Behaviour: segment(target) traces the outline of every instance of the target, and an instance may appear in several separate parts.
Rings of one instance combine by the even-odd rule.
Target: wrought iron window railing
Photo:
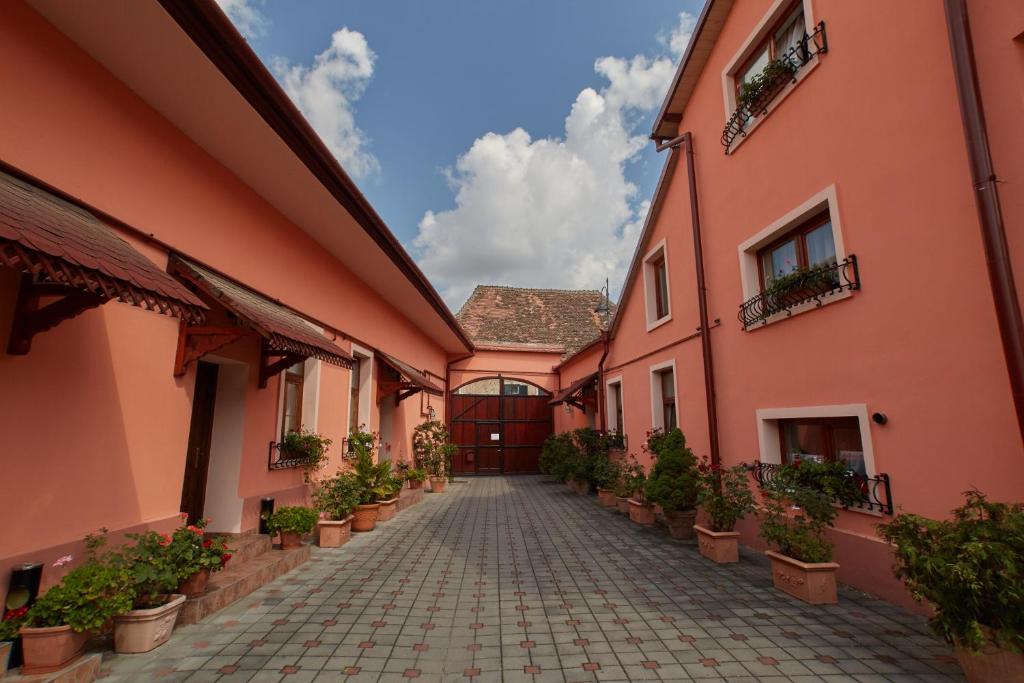
[[[854,479],[858,488],[863,496],[861,500],[850,502],[844,507],[854,507],[889,515],[893,514],[894,510],[891,493],[890,478],[888,474],[879,474],[871,477],[850,471],[847,474]],[[772,480],[781,465],[756,461],[749,467],[755,479],[762,488]]]
[[[856,255],[851,254],[844,260],[833,264],[800,270],[778,278],[772,282],[759,294],[742,303],[739,308],[738,318],[745,329],[767,321],[771,316],[784,312],[791,313],[791,309],[804,303],[816,302],[819,307],[825,298],[846,290],[857,290],[861,288],[858,263]]]
[[[268,470],[276,470],[296,468],[301,467],[309,460],[308,456],[304,455],[297,456],[282,449],[282,444],[270,440],[268,450]]]
[[[809,63],[814,56],[828,51],[827,36],[825,30],[825,21],[820,21],[811,34],[804,34],[803,38],[784,55],[770,62],[756,79],[756,85],[748,85],[742,92],[736,109],[728,120],[724,128],[721,140],[727,155],[736,138],[745,136],[752,119],[765,114],[770,103],[790,82],[796,82],[797,73]]]

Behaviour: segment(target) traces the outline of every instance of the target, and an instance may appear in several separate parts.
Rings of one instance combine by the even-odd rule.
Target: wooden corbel
[[[30,274],[22,274],[19,286],[11,332],[7,352],[12,355],[25,355],[29,353],[33,337],[38,334],[54,328],[62,322],[75,317],[87,310],[98,307],[111,299],[105,296],[59,284],[36,283]],[[58,296],[63,297],[40,308],[40,297]]]
[[[183,320],[179,324],[179,333],[174,370],[174,377],[181,377],[186,373],[188,364],[241,338],[253,334],[248,330],[238,327],[192,326]]]
[[[261,390],[267,387],[269,379],[277,375],[293,365],[305,360],[307,357],[302,355],[289,352],[277,351],[269,348],[265,340],[261,344],[260,372],[258,386]]]

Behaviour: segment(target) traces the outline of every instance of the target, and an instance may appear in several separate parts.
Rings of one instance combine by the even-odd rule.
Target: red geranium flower
[[[231,559],[232,555],[227,553],[226,553],[221,556],[221,564],[222,566],[226,565],[229,560]]]
[[[203,543],[203,547],[209,549],[212,545],[212,541],[210,540],[205,540]]]
[[[171,536],[166,533],[160,533],[161,539],[160,545],[165,546],[169,545],[172,541]]]

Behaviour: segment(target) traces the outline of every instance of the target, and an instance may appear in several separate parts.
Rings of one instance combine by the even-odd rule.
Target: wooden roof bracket
[[[33,337],[38,334],[54,328],[62,322],[75,317],[87,310],[97,307],[109,301],[109,297],[61,284],[37,283],[31,274],[23,273],[20,280],[12,326],[7,352],[12,355],[25,355],[29,353]],[[40,307],[40,298],[60,295],[58,300]]]
[[[205,355],[218,350],[239,339],[254,334],[249,330],[239,327],[200,326],[192,325],[183,320],[179,323],[179,334],[173,376],[180,377],[186,373],[188,364],[201,358]]]
[[[264,338],[261,342],[260,365],[258,388],[263,389],[267,387],[269,379],[279,374],[288,368],[309,358],[300,354],[272,349]],[[270,360],[274,357],[278,360]]]

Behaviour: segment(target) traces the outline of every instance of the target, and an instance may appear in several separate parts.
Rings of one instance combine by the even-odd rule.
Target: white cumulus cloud
[[[345,169],[358,179],[379,171],[378,159],[366,149],[369,141],[355,121],[354,104],[361,96],[373,74],[376,56],[362,33],[343,27],[332,34],[330,46],[315,57],[312,65],[292,64],[282,58],[272,59],[272,69],[286,91]]]
[[[603,57],[595,61],[595,71],[607,81],[601,89],[586,88],[579,93],[565,121],[565,132],[561,137],[535,139],[521,127],[504,134],[491,132],[477,139],[447,172],[456,198],[453,209],[425,212],[412,247],[422,268],[438,286],[450,306],[457,309],[477,283],[540,287],[597,289],[610,277],[614,292],[620,287],[650,203],[637,195],[637,187],[627,178],[627,167],[647,143],[645,116],[661,104],[673,74],[687,24],[692,32],[692,15],[683,13],[679,23],[661,43],[674,53],[670,56]]]
[[[218,4],[242,35],[250,41],[265,35],[270,23],[268,18],[264,15],[261,9],[264,0],[216,0]]]

